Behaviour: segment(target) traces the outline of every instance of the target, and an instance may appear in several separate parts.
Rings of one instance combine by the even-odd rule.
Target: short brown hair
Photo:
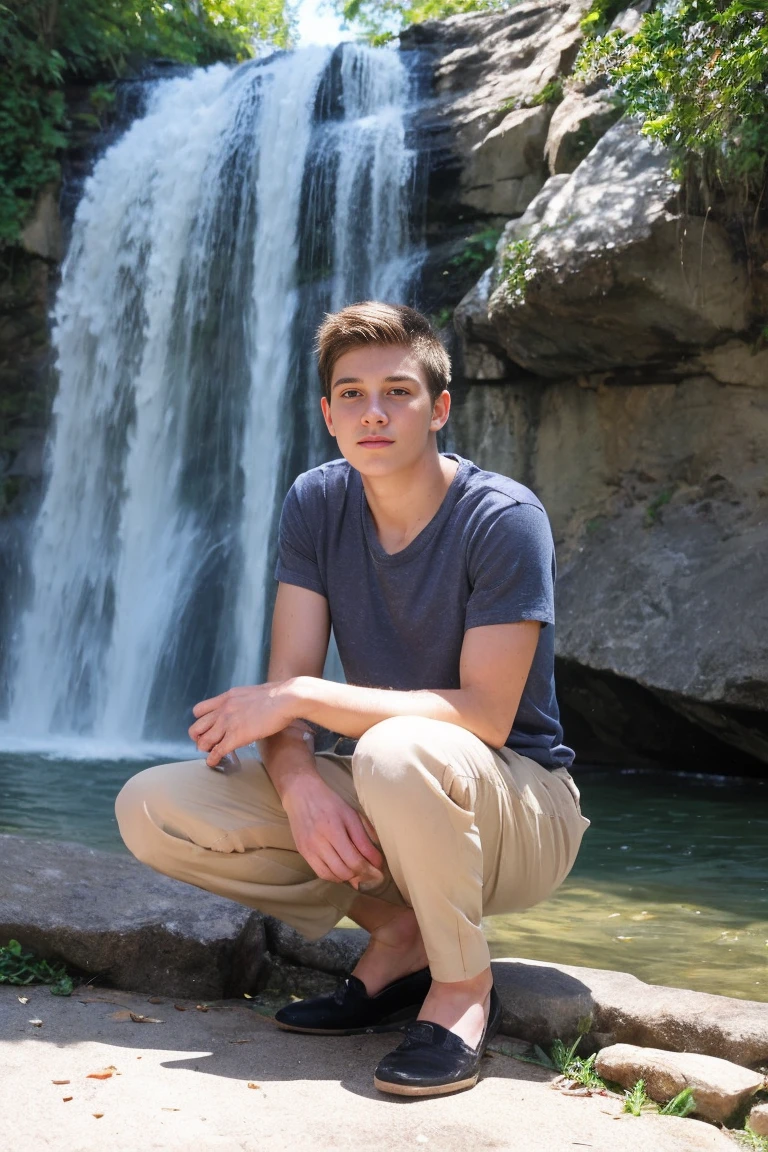
[[[428,319],[418,311],[407,306],[373,301],[365,301],[350,305],[333,314],[327,314],[317,331],[315,349],[318,356],[318,367],[323,393],[330,402],[333,369],[337,360],[345,353],[355,348],[378,344],[407,346],[412,352],[425,373],[430,394],[433,401],[448,387],[451,377],[451,365],[449,356]]]

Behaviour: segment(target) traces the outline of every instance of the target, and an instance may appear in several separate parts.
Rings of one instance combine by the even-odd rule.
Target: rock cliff
[[[662,758],[686,770],[755,771],[768,759],[768,601],[763,561],[768,545],[768,356],[764,328],[768,310],[768,227],[756,214],[748,230],[722,213],[696,213],[664,150],[649,141],[606,95],[566,83],[565,99],[554,105],[578,49],[582,4],[522,2],[503,14],[460,16],[410,29],[401,40],[430,54],[434,86],[423,112],[425,137],[434,145],[428,231],[433,243],[425,268],[425,302],[457,290],[445,229],[463,228],[463,239],[490,224],[502,227],[494,261],[458,302],[448,336],[456,365],[453,444],[467,456],[531,485],[549,510],[558,549],[559,691],[571,736],[583,754]]]

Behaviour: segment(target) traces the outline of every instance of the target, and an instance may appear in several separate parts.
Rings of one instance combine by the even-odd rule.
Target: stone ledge
[[[241,994],[255,983],[267,947],[262,917],[243,906],[154,872],[129,855],[96,851],[79,844],[32,839],[0,834],[0,870],[4,880],[0,901],[0,944],[13,937],[42,957],[62,959],[67,965],[123,989],[139,988],[155,994],[209,999]]]
[[[126,854],[105,853],[77,844],[32,839],[0,834],[0,872],[5,880],[0,900],[0,945],[13,937],[42,957],[62,960],[73,968],[120,988],[160,995],[206,999],[236,997],[273,985],[286,994],[315,994],[352,969],[365,945],[368,934],[355,929],[335,929],[320,941],[309,942],[285,924],[193,886],[161,876]],[[648,984],[626,973],[510,958],[493,961],[495,980],[504,1008],[503,1033],[542,1045],[575,1037],[581,1019],[592,1016],[592,1028],[585,1042],[595,1050],[618,1042],[717,1056],[747,1066],[768,1062],[768,1004]]]

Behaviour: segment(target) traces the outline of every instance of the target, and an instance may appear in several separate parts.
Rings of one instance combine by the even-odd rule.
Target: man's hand
[[[197,721],[188,728],[189,735],[200,751],[208,753],[207,760],[209,767],[215,767],[223,756],[237,748],[272,735],[284,729],[295,717],[291,710],[288,696],[282,691],[283,685],[278,682],[269,682],[262,685],[232,688],[219,696],[197,703],[192,710]]]
[[[375,831],[363,813],[358,813],[340,797],[318,776],[307,775],[282,794],[282,801],[298,851],[321,879],[336,882],[348,881],[355,889],[362,883],[380,880],[384,858],[373,842]]]

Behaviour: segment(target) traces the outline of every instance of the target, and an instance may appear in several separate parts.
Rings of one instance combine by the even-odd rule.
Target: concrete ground
[[[474,1089],[448,1097],[411,1100],[384,1096],[373,1087],[372,1074],[378,1059],[398,1043],[398,1034],[341,1038],[316,1037],[285,1033],[246,1001],[221,1001],[200,1012],[193,1001],[175,1001],[85,986],[68,998],[54,997],[47,987],[18,988],[0,985],[0,1110],[5,1148],[20,1152],[54,1149],[63,1152],[133,1152],[159,1148],[165,1152],[322,1152],[327,1149],[373,1152],[423,1148],[451,1152],[487,1149],[519,1149],[523,1152],[571,1152],[585,1148],[610,1152],[735,1152],[736,1142],[711,1125],[689,1119],[622,1114],[615,1097],[573,1097],[554,1087],[547,1070],[496,1052],[483,1061],[482,1079]],[[163,1023],[132,1021],[131,1012]],[[110,1070],[105,1079],[88,1076]]]

